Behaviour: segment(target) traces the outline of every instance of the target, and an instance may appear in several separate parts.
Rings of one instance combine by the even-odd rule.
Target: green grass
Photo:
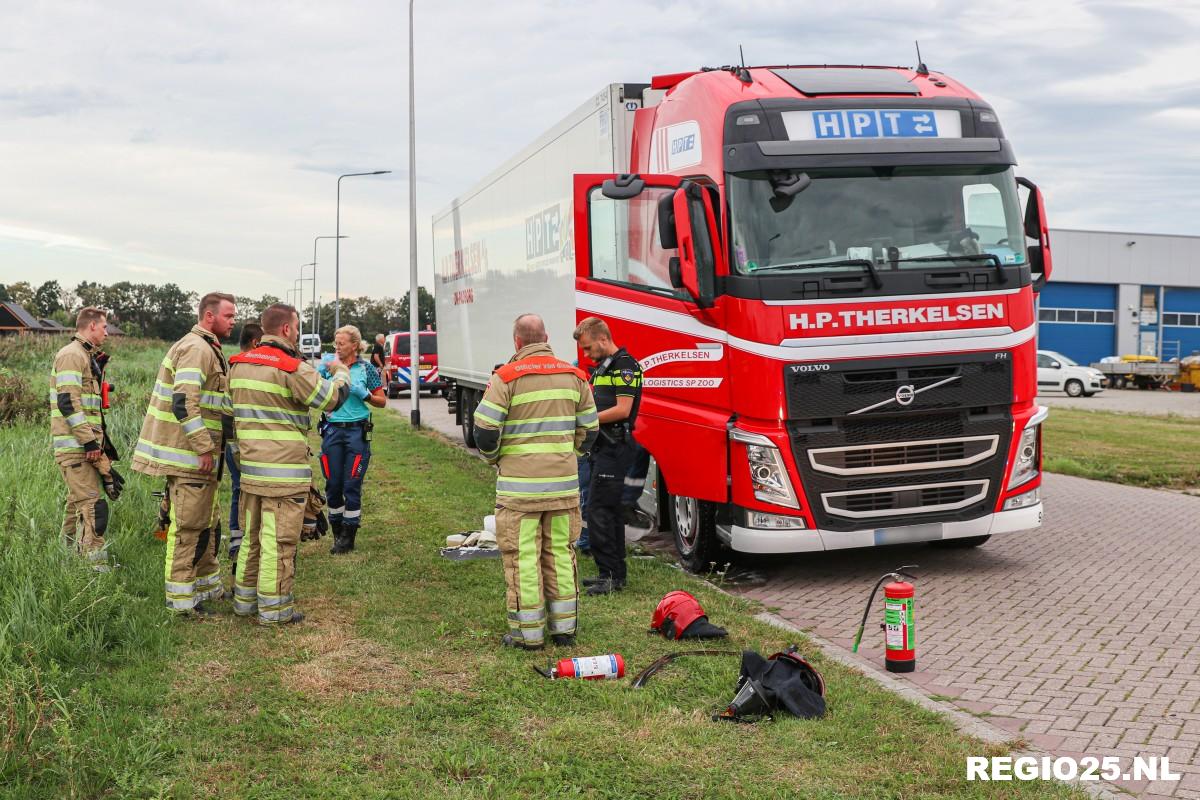
[[[805,797],[806,798],[1076,797],[1056,783],[966,783],[965,756],[1002,753],[961,736],[941,717],[899,699],[857,673],[826,659],[804,640],[752,620],[753,603],[720,593],[658,560],[633,559],[629,587],[619,595],[582,600],[579,646],[539,655],[501,649],[497,643],[506,626],[500,561],[447,562],[436,551],[446,534],[477,526],[493,505],[492,473],[483,463],[431,434],[409,432],[400,417],[379,413],[374,458],[366,489],[365,522],[355,554],[332,558],[328,540],[303,544],[298,565],[297,605],[310,616],[301,626],[266,629],[232,615],[228,600],[215,621],[176,621],[162,607],[162,544],[151,537],[154,484],[132,475],[129,491],[116,507],[112,546],[126,567],[113,575],[95,577],[51,542],[57,537],[60,486],[40,425],[0,429],[0,497],[16,497],[0,531],[0,692],[19,699],[15,714],[20,735],[6,737],[0,794],[11,798],[111,797],[238,798]],[[739,658],[681,659],[638,691],[628,681],[545,681],[530,668],[561,656],[621,652],[633,674],[664,652],[693,647],[645,635],[657,599],[675,587],[695,592],[713,620],[731,630],[729,647],[771,653],[797,640],[827,679],[829,715],[818,721],[784,719],[751,727],[709,721],[729,699],[738,673]],[[125,354],[128,384],[141,386],[130,407],[113,415],[122,442],[135,435],[147,384],[129,379],[162,351]]]
[[[1113,482],[1153,488],[1194,489],[1200,487],[1200,464],[1193,445],[1200,440],[1200,419],[1178,416],[1154,417],[1070,409],[1057,407],[1051,410],[1043,432],[1045,449],[1044,468],[1048,471]]]

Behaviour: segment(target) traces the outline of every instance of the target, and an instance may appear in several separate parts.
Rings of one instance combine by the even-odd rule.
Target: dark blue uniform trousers
[[[362,483],[370,461],[370,444],[366,441],[363,426],[342,427],[331,424],[324,431],[320,460],[322,471],[326,480],[326,490],[329,518],[332,526],[341,523],[348,528],[356,528],[360,525],[362,496]]]

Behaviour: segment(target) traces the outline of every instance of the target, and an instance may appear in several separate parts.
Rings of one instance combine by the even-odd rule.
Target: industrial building
[[[1099,361],[1104,357],[1134,354],[1155,356],[1165,361],[1200,351],[1200,236],[1186,236],[1056,229],[1051,231],[1053,271],[1050,281],[1038,297],[1038,347],[1061,352],[1083,365]]]

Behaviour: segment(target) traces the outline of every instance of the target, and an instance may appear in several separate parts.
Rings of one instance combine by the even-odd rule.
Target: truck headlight
[[[1012,489],[1034,478],[1038,474],[1040,461],[1041,425],[1048,415],[1048,409],[1041,406],[1036,414],[1029,420],[1021,434],[1014,463],[1007,488]]]
[[[1040,488],[1035,488],[1006,500],[1002,508],[1003,511],[1017,510],[1023,508],[1035,505],[1040,501]]]
[[[799,504],[789,478],[781,453],[775,445],[764,436],[732,428],[730,434],[731,438],[746,445],[746,449],[750,480],[756,499],[765,502],[792,508],[799,508]]]

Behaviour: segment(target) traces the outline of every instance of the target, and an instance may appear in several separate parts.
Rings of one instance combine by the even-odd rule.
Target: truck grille
[[[809,505],[819,527],[833,531],[972,519],[992,511],[1001,491],[1007,454],[1012,435],[1011,404],[1011,362],[1004,353],[982,353],[880,360],[875,365],[833,363],[800,371],[785,367],[789,418],[787,424],[793,453]],[[912,387],[913,395],[901,394],[902,404],[896,393],[903,386]]]
[[[895,487],[878,490],[832,492],[821,494],[822,504],[828,514],[856,519],[866,519],[903,514],[926,514],[957,510],[987,497],[990,480],[979,480]]]
[[[808,455],[811,465],[816,471],[838,475],[856,475],[890,473],[968,466],[996,454],[999,437],[992,435],[888,444],[810,449]]]

